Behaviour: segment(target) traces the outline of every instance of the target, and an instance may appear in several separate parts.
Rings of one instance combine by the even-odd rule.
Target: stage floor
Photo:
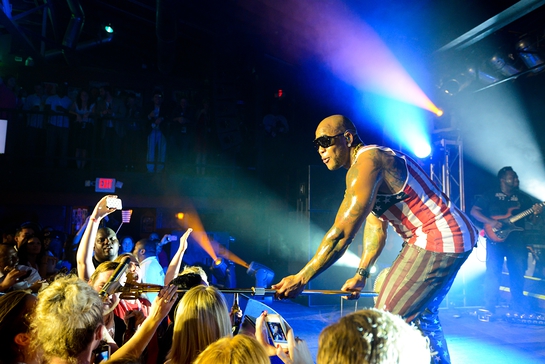
[[[545,363],[545,322],[523,323],[519,320],[509,320],[507,308],[498,308],[498,314],[489,322],[479,321],[477,308],[441,309],[440,317],[448,343],[453,364],[469,364],[473,363],[486,364],[510,363],[523,364]],[[293,328],[296,335],[306,340],[314,358],[316,357],[319,334],[323,328],[339,319],[341,315],[341,305],[310,307],[287,300],[283,301],[262,302],[283,316]],[[355,310],[353,302],[348,302],[343,305],[342,310],[343,316]],[[359,309],[364,301],[360,300]]]

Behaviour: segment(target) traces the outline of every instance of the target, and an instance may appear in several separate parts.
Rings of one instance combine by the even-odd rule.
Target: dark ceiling
[[[386,0],[378,2],[362,1],[309,1],[227,0],[223,1],[131,0],[63,0],[42,1],[12,0],[12,18],[2,14],[0,23],[4,46],[0,50],[5,61],[12,55],[26,59],[29,55],[37,62],[51,63],[61,58],[65,62],[80,62],[102,66],[101,61],[123,65],[132,64],[156,67],[166,74],[181,66],[193,67],[206,64],[203,59],[215,61],[240,61],[241,53],[256,58],[269,57],[289,65],[299,65],[313,56],[307,37],[321,24],[307,16],[311,7],[312,13],[327,17],[331,8],[337,6],[361,18],[371,25],[391,48],[398,44],[413,47],[421,57],[431,60],[437,50],[507,9],[512,10],[483,33],[484,38],[460,52],[478,52],[486,48],[513,47],[512,40],[529,34],[536,42],[542,40],[544,34],[542,1],[472,1]],[[115,31],[111,41],[102,34],[100,27],[110,23]],[[66,57],[58,57],[63,48]],[[517,11],[511,8],[515,5],[523,9]],[[8,35],[12,46],[7,49]],[[466,38],[478,39],[472,34]],[[97,40],[108,39],[102,44]]]

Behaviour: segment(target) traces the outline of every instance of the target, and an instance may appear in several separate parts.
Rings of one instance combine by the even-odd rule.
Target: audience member
[[[118,256],[119,246],[119,242],[115,233],[112,229],[106,228],[99,228],[103,218],[117,210],[107,207],[107,199],[110,197],[118,197],[114,195],[107,195],[100,199],[90,215],[79,245],[76,255],[78,276],[84,280],[88,280],[94,270],[100,263],[113,260]],[[91,249],[91,241],[93,245],[93,249]]]
[[[250,363],[255,364],[270,364],[270,359],[262,345],[253,337],[245,335],[237,335],[233,337],[224,337],[211,344],[202,352],[197,357],[193,364],[246,364]]]
[[[141,281],[145,283],[155,284],[163,286],[165,282],[165,275],[163,269],[157,260],[156,251],[156,241],[148,239],[142,239],[137,242],[134,249],[133,254],[139,262],[140,266]],[[147,297],[151,301],[158,295],[155,293],[146,293]]]
[[[9,109],[15,110],[17,107],[16,81],[15,77],[8,77],[4,78],[0,77],[0,119],[5,119],[9,120],[12,119],[12,114]]]
[[[161,337],[159,343],[159,357],[158,355],[159,362],[163,363],[166,359],[168,353],[172,345],[173,333],[175,318],[175,308],[177,308],[179,302],[184,295],[183,293],[177,297],[179,298],[169,313],[168,316],[170,322],[165,332]],[[188,290],[199,285],[203,285],[208,286],[208,284],[204,282],[199,274],[193,273],[188,273],[184,274],[180,274],[169,283],[181,290]]]
[[[13,237],[15,244],[16,247],[20,246],[21,243],[24,238],[27,238],[32,236],[36,233],[35,232],[33,228],[29,226],[22,226],[18,228],[15,231],[14,237]]]
[[[35,296],[24,291],[14,291],[6,294],[0,297],[0,352],[1,354],[0,363],[5,364],[14,364],[19,363],[32,364],[36,364],[40,363],[36,354],[32,349],[30,345],[31,341],[29,333],[30,317],[34,310],[36,302]]]
[[[279,345],[276,347],[270,345],[268,338],[268,334],[265,322],[266,322],[267,311],[263,311],[260,316],[256,318],[255,335],[257,340],[265,349],[269,356],[273,356],[275,355],[286,364],[313,364],[312,356],[308,347],[305,341],[294,336],[292,328],[286,323],[286,340],[288,343],[288,348],[287,352]],[[346,364],[352,364],[350,362]]]
[[[97,293],[87,284],[75,276],[61,277],[38,294],[38,302],[31,326],[34,346],[43,354],[43,359],[47,362],[85,364],[94,362],[93,352],[101,343],[104,335],[103,324],[103,305]],[[152,305],[150,314],[133,337],[120,348],[115,350],[111,357],[112,361],[127,357],[139,357],[147,346],[157,328],[173,305],[177,296],[175,286],[163,288]]]
[[[165,234],[162,239],[159,239],[159,234],[156,232],[152,232],[148,238],[156,242],[156,250],[157,258],[163,269],[166,273],[169,263],[169,257],[167,253],[163,247],[171,242],[175,236],[169,234]]]
[[[148,135],[147,158],[147,168],[148,172],[160,172],[164,169],[167,145],[165,135],[166,124],[165,119],[167,117],[168,113],[163,105],[163,92],[156,90],[153,96],[153,110],[147,114],[148,124]]]
[[[37,350],[41,351],[46,362],[59,363],[70,363],[87,364],[92,362],[92,352],[99,344],[102,338],[103,312],[103,304],[99,296],[88,284],[74,276],[59,278],[38,294],[38,301],[31,324],[31,330],[34,344]]]
[[[178,104],[174,109],[171,120],[169,124],[169,157],[171,165],[175,165],[176,169],[180,171],[183,164],[187,164],[189,159],[189,153],[191,145],[191,139],[193,136],[192,129],[194,121],[195,113],[192,111],[186,98],[182,97],[179,100]]]
[[[183,297],[176,310],[174,325],[173,341],[171,349],[167,357],[166,364],[191,364],[201,352],[210,344],[223,337],[228,337],[232,336],[231,325],[228,308],[223,294],[213,287],[200,285],[189,290]]]
[[[165,285],[169,284],[179,273],[183,257],[188,245],[188,238],[193,229],[189,228],[185,232],[180,239],[178,248],[176,252],[172,258],[167,269],[164,280]]]
[[[94,111],[95,104],[91,103],[90,100],[89,93],[82,89],[78,94],[76,100],[71,107],[70,112],[76,116],[75,125],[75,140],[76,150],[75,155],[77,168],[81,169],[85,167],[89,154],[93,147],[93,142],[95,137],[94,130],[94,121],[92,116]]]
[[[124,159],[125,166],[125,170],[133,171],[138,164],[142,162],[144,155],[142,152],[144,149],[144,143],[145,137],[141,111],[136,99],[136,95],[131,93],[128,94],[125,102],[126,108],[126,118],[125,122],[126,126],[126,135],[122,140],[122,155]]]
[[[128,253],[132,253],[133,252],[135,243],[134,242],[131,236],[126,236],[121,239],[120,249],[119,253],[121,254]]]
[[[390,364],[429,364],[431,359],[428,341],[416,327],[409,324],[400,317],[391,313],[376,309],[365,309],[353,313],[341,318],[340,321],[325,328],[320,335],[317,358],[317,364],[338,364],[357,363]]]
[[[109,335],[115,342],[119,346],[121,346],[123,342],[123,336],[125,329],[125,325],[122,317],[119,317],[114,314],[114,311],[119,304],[119,299],[118,294],[113,293],[102,299],[103,309],[102,313],[103,315],[103,323]],[[88,283],[95,292],[99,293],[110,279],[112,275],[119,265],[119,263],[111,261],[108,261],[100,264],[93,273],[88,281]]]
[[[33,158],[37,157],[37,151],[42,151],[45,147],[45,132],[44,117],[43,113],[46,99],[47,97],[44,92],[43,86],[39,83],[34,86],[34,93],[27,97],[23,106],[23,109],[28,112],[27,116],[26,133],[25,131],[26,141],[25,150],[27,158]]]
[[[19,264],[17,252],[14,247],[10,245],[0,244],[0,292],[6,292],[10,290],[24,290],[29,289],[36,293],[42,286],[41,277],[36,269]]]
[[[69,130],[70,124],[68,115],[68,111],[72,104],[72,100],[66,96],[64,86],[50,85],[50,96],[45,100],[46,110],[51,112],[48,121],[46,133],[46,166],[50,167],[54,166],[54,160],[57,155],[59,158],[59,167],[67,167],[67,156],[69,136]],[[56,148],[59,148],[59,153],[56,155]]]
[[[134,299],[121,299],[114,311],[115,315],[123,319],[127,327],[129,327],[129,320],[131,317],[135,317],[135,328],[142,322],[144,318],[148,316],[149,307],[151,304],[146,298],[141,297]],[[131,258],[130,265],[125,273],[127,282],[131,282],[140,283],[141,281],[140,266],[135,256],[130,253],[125,253],[118,256],[114,261],[120,264],[127,257]]]
[[[57,261],[56,258],[49,255],[43,246],[42,241],[36,236],[31,236],[23,239],[18,247],[17,252],[20,264],[36,269],[42,278],[45,278],[54,273]]]
[[[96,103],[95,112],[101,119],[101,131],[100,135],[102,140],[101,147],[103,153],[101,156],[107,163],[110,168],[116,168],[121,149],[122,140],[126,132],[124,123],[125,123],[126,110],[124,102],[120,99],[114,96],[110,86],[103,86],[99,88],[100,98]]]

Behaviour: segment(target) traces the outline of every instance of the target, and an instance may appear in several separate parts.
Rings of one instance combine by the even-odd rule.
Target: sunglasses
[[[339,134],[332,136],[323,136],[316,138],[313,142],[316,148],[323,147],[323,148],[327,148],[333,145],[334,143],[334,139],[344,134],[346,131]]]

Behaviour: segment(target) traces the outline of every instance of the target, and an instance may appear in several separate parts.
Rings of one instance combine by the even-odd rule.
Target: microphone
[[[102,298],[105,298],[112,294],[118,286],[118,282],[121,277],[127,269],[131,261],[130,257],[126,257],[119,265],[113,273],[110,278],[107,282],[99,292],[99,296]]]

